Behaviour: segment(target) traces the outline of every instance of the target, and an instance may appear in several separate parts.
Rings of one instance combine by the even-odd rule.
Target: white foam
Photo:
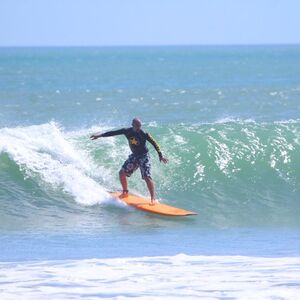
[[[6,263],[0,263],[1,300],[12,299],[96,299],[100,298],[113,299],[131,299],[135,297],[142,299],[219,299],[223,298],[246,299],[298,299],[300,291],[300,259],[296,257],[266,258],[262,257],[228,256],[191,256],[180,254],[175,256],[102,259],[93,259],[66,261],[57,261]]]
[[[176,143],[182,145],[187,144],[187,142],[181,135],[175,134],[173,137]]]
[[[205,176],[205,166],[203,165],[199,162],[197,162],[195,166],[196,167],[196,171],[193,176],[195,179],[198,178],[199,178],[199,181],[203,181]]]
[[[73,144],[67,139],[67,136],[54,121],[46,124],[34,126],[13,128],[5,128],[0,130],[0,153],[3,152],[7,153],[11,159],[15,161],[27,175],[37,179],[41,184],[47,183],[56,188],[61,188],[67,193],[73,196],[76,201],[84,205],[92,205],[104,202],[110,198],[102,186],[88,175],[93,172],[93,165],[86,153],[75,148]]]
[[[241,124],[248,123],[255,123],[255,120],[250,118],[246,119],[242,119],[234,117],[229,117],[231,116],[227,117],[226,117],[218,119],[213,123],[211,124],[218,124],[235,123],[243,123]],[[210,124],[209,122],[208,124]]]
[[[158,125],[156,121],[152,121],[148,123],[147,126],[150,127],[158,127]]]
[[[227,175],[229,174],[229,167],[233,159],[232,155],[228,146],[224,143],[220,142],[216,139],[212,137],[209,136],[208,139],[210,143],[209,148],[210,146],[210,154],[214,153],[215,157],[215,162],[218,167],[220,171]]]
[[[300,119],[288,119],[286,120],[276,121],[273,123],[278,124],[298,124],[300,123]]]

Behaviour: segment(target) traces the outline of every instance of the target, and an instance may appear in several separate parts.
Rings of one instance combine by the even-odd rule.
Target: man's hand
[[[95,140],[99,138],[100,136],[101,138],[101,134],[94,134],[90,136],[91,141],[92,140]]]
[[[168,159],[166,157],[162,156],[160,158],[160,162],[163,162],[164,164],[168,163]]]

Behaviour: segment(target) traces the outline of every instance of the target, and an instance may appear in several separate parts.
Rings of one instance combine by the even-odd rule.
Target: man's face
[[[132,124],[133,130],[137,132],[140,131],[141,127],[141,123],[136,121],[132,122]]]

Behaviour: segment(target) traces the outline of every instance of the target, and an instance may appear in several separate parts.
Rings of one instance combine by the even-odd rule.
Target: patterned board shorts
[[[130,177],[134,171],[136,171],[139,167],[140,169],[141,175],[144,180],[146,176],[147,177],[151,177],[151,165],[149,152],[145,154],[141,155],[138,156],[133,154],[129,155],[128,159],[125,161],[121,169],[125,172],[128,177]]]

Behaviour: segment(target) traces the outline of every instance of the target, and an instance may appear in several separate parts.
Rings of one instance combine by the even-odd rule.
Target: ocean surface
[[[70,48],[0,48],[0,299],[128,299],[134,297],[149,299],[299,299],[300,291],[300,46],[246,46]],[[125,137],[120,136],[90,141],[89,136],[93,133],[130,126],[131,120],[135,116],[142,118],[144,129],[152,134],[169,160],[169,164],[161,165],[153,147],[149,145],[152,161],[152,173],[159,201],[197,212],[197,216],[174,218],[152,215],[129,208],[110,198],[107,190],[119,190],[118,171],[130,152]],[[138,171],[129,180],[130,191],[147,196],[148,192]]]

